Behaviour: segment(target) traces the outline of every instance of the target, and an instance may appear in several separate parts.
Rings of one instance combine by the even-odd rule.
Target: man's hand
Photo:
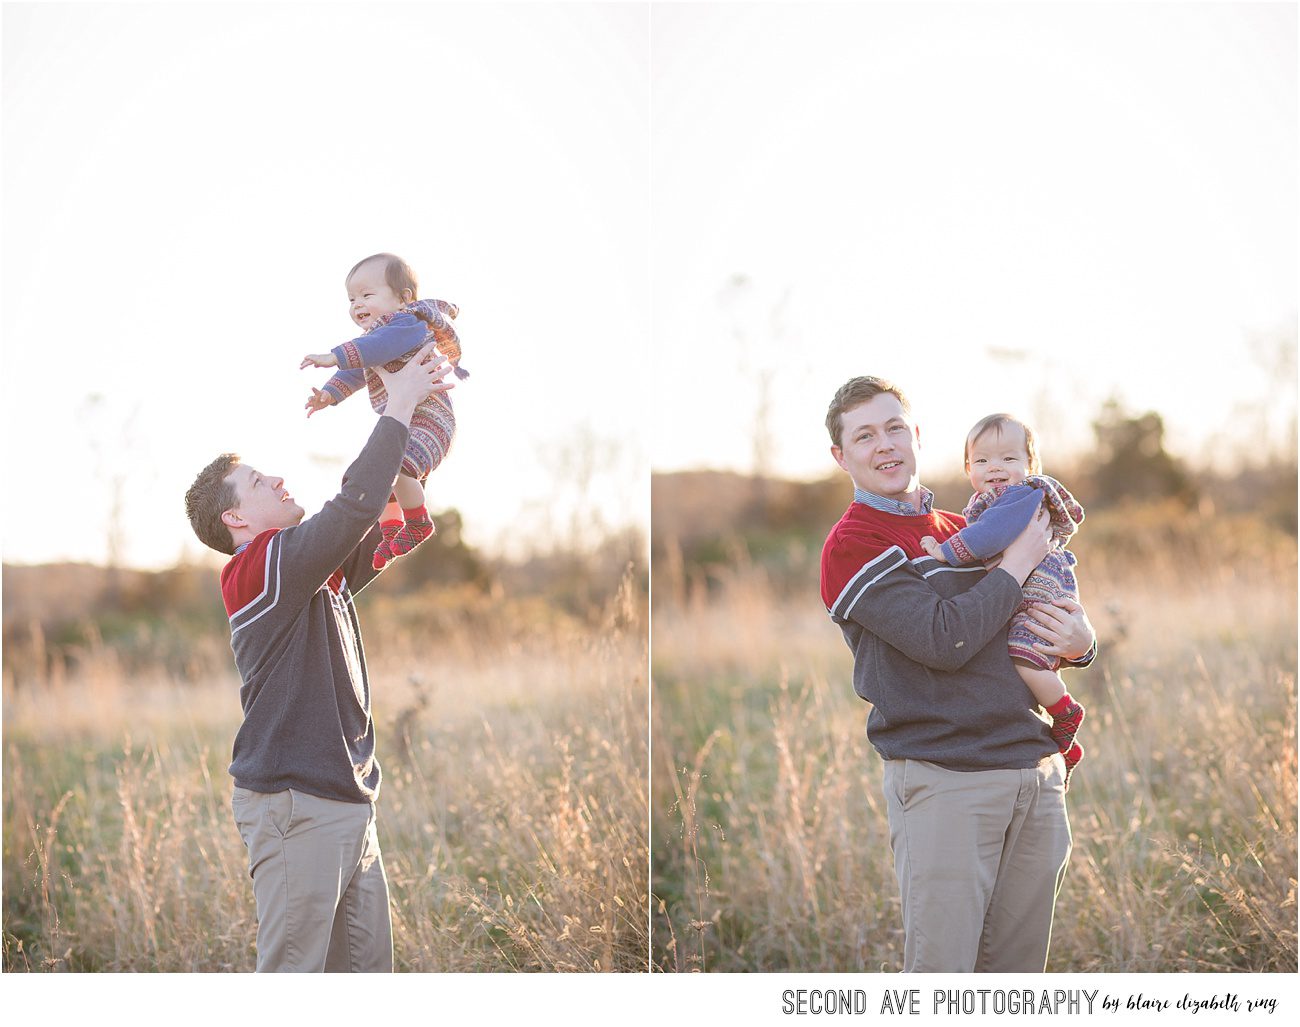
[[[309,354],[304,357],[300,365],[300,370],[312,366],[325,368],[338,367],[338,362],[337,358],[332,352],[321,354]]]
[[[1014,577],[1019,585],[1023,585],[1029,575],[1051,549],[1051,535],[1050,518],[1045,507],[1040,506],[1035,516],[1021,533],[1005,548],[1000,567]]]
[[[309,419],[313,413],[335,404],[335,399],[331,393],[317,389],[313,387],[311,396],[305,405],[306,412]]]
[[[1070,598],[1058,598],[1051,604],[1034,604],[1030,609],[1030,618],[1026,623],[1030,630],[1045,641],[1034,644],[1034,648],[1045,655],[1056,656],[1067,661],[1074,661],[1086,655],[1095,641],[1095,632],[1081,604]]]
[[[433,393],[450,391],[456,384],[442,380],[451,372],[451,367],[436,350],[435,342],[431,340],[420,350],[397,372],[387,372],[381,367],[373,368],[379,375],[388,393],[388,400],[384,413],[408,425],[416,405]]]
[[[935,537],[926,535],[920,540],[920,544],[924,551],[932,558],[938,561],[946,564],[947,562],[942,550],[941,544],[937,542]]]

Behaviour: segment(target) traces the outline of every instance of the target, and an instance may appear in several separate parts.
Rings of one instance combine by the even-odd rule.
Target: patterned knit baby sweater
[[[455,305],[442,300],[431,299],[416,301],[381,317],[362,335],[333,349],[339,369],[323,387],[338,404],[364,385],[368,391],[373,410],[382,414],[387,404],[387,391],[375,368],[383,367],[390,371],[399,370],[427,341],[434,340],[439,351],[455,369],[457,377],[468,377],[467,372],[460,368],[461,344],[452,322],[459,312]],[[450,393],[432,393],[418,404],[411,420],[407,449],[400,471],[423,482],[447,455],[456,431],[454,407]]]
[[[869,740],[885,759],[922,759],[956,771],[1031,768],[1057,750],[1035,701],[1008,656],[1005,627],[1021,598],[1021,587],[1007,571],[949,567],[925,555],[919,540],[927,534],[944,541],[965,525],[961,517],[939,511],[917,516],[899,516],[853,503],[829,534],[822,553],[821,591],[825,605],[854,655],[854,688],[858,695],[872,704],[867,726]]]
[[[370,688],[353,596],[378,575],[370,563],[380,536],[377,522],[397,474],[407,436],[407,427],[391,417],[381,417],[359,456],[347,470],[340,493],[313,516],[290,528],[266,530],[229,561],[221,575],[221,588],[231,627],[231,645],[242,682],[240,697],[245,717],[235,739],[230,772],[238,786],[263,793],[293,788],[319,797],[354,802],[374,801],[379,794],[381,771],[376,755]]]

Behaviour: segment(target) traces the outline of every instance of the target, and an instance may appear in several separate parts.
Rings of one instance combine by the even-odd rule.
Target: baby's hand
[[[312,366],[325,368],[338,366],[337,357],[332,353],[325,353],[323,354],[309,354],[304,357],[300,365],[300,370]]]
[[[940,544],[931,536],[924,536],[921,540],[920,544],[924,551],[931,557],[943,563],[947,563]]]
[[[305,406],[308,418],[315,412],[323,409],[335,403],[334,396],[330,393],[313,387],[312,394]]]

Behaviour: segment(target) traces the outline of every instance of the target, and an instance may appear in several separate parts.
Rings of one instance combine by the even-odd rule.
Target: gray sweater
[[[245,718],[235,740],[229,771],[238,786],[261,792],[276,792],[291,788],[325,798],[354,802],[374,801],[379,794],[381,771],[376,755],[370,686],[353,596],[378,575],[370,563],[380,536],[377,520],[388,499],[399,468],[408,434],[406,427],[391,417],[380,417],[364,449],[345,473],[341,491],[318,513],[295,526],[263,532],[229,561],[220,579],[231,628],[231,646],[243,683],[239,694]]]
[[[826,607],[854,654],[853,684],[858,695],[872,704],[867,727],[869,739],[884,759],[922,759],[955,771],[1030,768],[1058,750],[1034,699],[1010,660],[1007,643],[1007,621],[1022,599],[1021,588],[1007,571],[945,566],[925,555],[919,544],[923,534],[946,540],[965,524],[961,518],[941,512],[912,516],[888,514],[855,502],[828,536],[822,557],[822,594]]]

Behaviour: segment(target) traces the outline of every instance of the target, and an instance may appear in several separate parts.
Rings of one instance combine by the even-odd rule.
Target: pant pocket
[[[274,833],[282,839],[286,838],[292,830],[294,821],[296,800],[294,791],[289,789],[269,795],[264,814],[265,822]]]

